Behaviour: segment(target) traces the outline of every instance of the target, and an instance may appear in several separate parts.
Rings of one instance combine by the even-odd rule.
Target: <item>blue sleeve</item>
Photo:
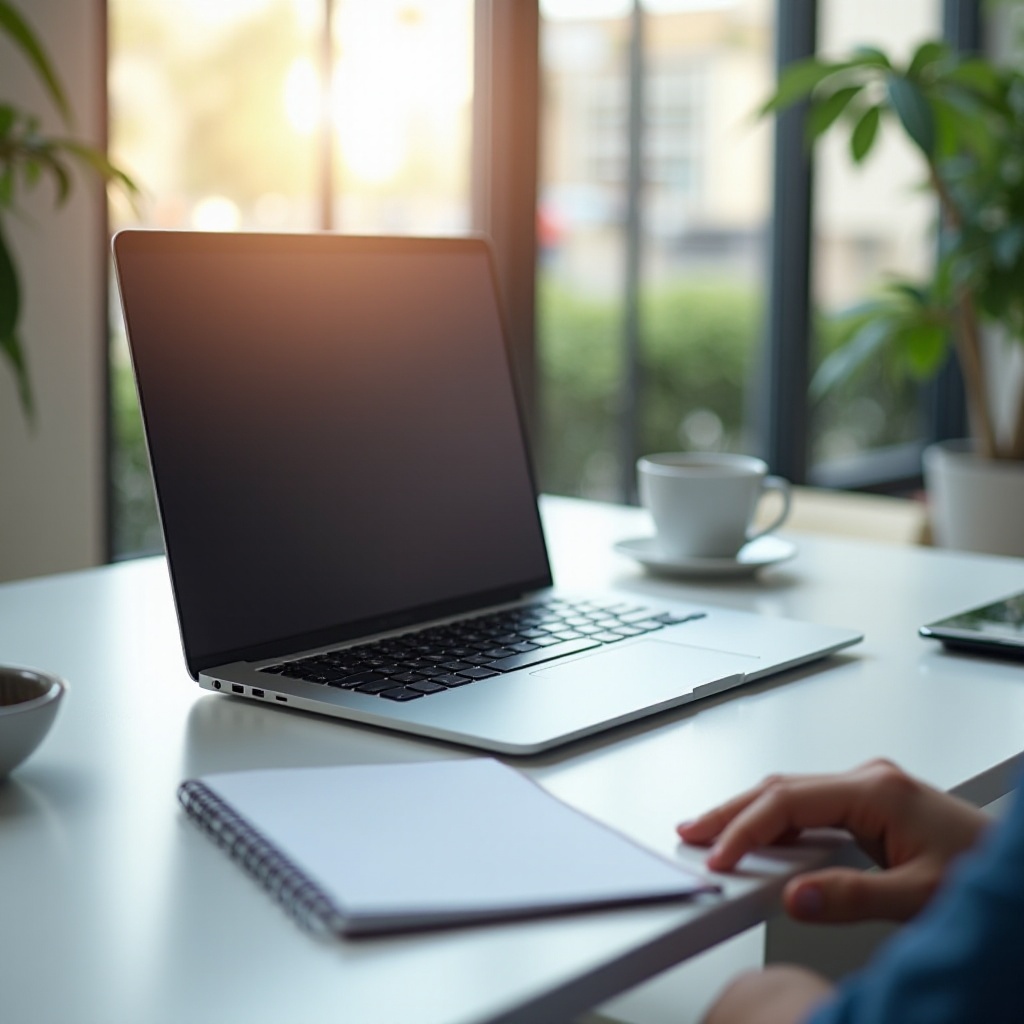
[[[924,913],[897,934],[864,970],[842,983],[833,999],[819,1007],[806,1024],[943,1024],[1024,1022],[1024,785],[1017,792],[1007,818],[992,828],[977,851],[962,859]]]

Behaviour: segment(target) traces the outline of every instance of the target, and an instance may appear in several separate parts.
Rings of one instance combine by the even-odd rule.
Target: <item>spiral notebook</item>
[[[718,889],[714,885],[561,802],[524,775],[491,758],[437,762],[250,771],[209,775],[182,783],[177,793],[187,813],[309,930],[338,935],[357,935],[474,923],[625,904],[681,899]]]

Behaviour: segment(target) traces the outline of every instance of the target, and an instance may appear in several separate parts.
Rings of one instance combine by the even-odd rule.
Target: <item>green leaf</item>
[[[112,163],[102,151],[70,139],[57,139],[55,144],[78,159],[84,165],[98,174],[105,180],[121,187],[130,195],[137,195],[140,190],[132,178]]]
[[[968,113],[944,97],[936,96],[932,101],[936,127],[936,157],[941,161],[946,161],[965,148],[983,160],[988,159],[992,154],[995,141],[983,118],[979,117],[976,112]]]
[[[9,363],[13,372],[21,406],[26,419],[31,423],[35,417],[34,399],[27,367],[24,358],[24,351],[16,334],[12,334],[5,337],[0,337],[0,351]]]
[[[20,290],[16,270],[3,233],[0,231],[0,337],[5,338],[12,336],[20,314]]]
[[[888,286],[888,290],[895,295],[903,297],[910,300],[913,304],[919,307],[925,307],[929,301],[929,296],[925,288],[907,281],[893,281]]]
[[[992,243],[992,250],[995,263],[1001,268],[1008,270],[1014,267],[1024,253],[1024,224],[1012,223],[995,234]]]
[[[32,158],[25,160],[22,166],[22,173],[26,188],[30,190],[38,183],[41,173],[41,165],[37,159]]]
[[[901,349],[901,353],[911,374],[920,379],[929,377],[938,369],[946,355],[948,340],[948,334],[944,326],[933,323],[917,323],[911,324],[899,331],[894,340]]]
[[[8,136],[17,119],[17,114],[14,108],[6,104],[0,104],[0,137]]]
[[[856,59],[856,63],[866,66],[875,67],[887,70],[892,69],[892,64],[887,55],[877,48],[869,46],[858,46],[853,51]]]
[[[2,231],[0,231],[0,352],[10,365],[15,378],[22,408],[29,421],[34,418],[34,403],[24,353],[15,330],[20,315],[20,291],[16,271]]]
[[[870,151],[876,139],[880,122],[881,110],[879,106],[874,106],[867,109],[858,121],[851,135],[850,144],[851,154],[855,163],[861,163]]]
[[[34,68],[59,111],[65,123],[70,126],[73,121],[71,109],[62,86],[47,55],[35,33],[14,7],[5,0],[0,0],[0,30],[5,32]]]
[[[776,111],[782,110],[807,97],[818,84],[838,71],[845,69],[848,65],[823,62],[813,58],[809,58],[789,64],[780,75],[776,93],[758,110],[761,116]]]
[[[863,85],[852,85],[838,90],[819,102],[814,103],[808,115],[807,124],[807,137],[809,142],[813,142],[833,125],[846,109],[854,97],[863,90]]]
[[[847,380],[860,368],[875,357],[877,352],[889,342],[895,332],[893,318],[880,316],[869,320],[856,330],[846,342],[825,358],[812,378],[809,391],[812,399],[819,400],[838,385]]]
[[[56,191],[56,202],[58,206],[64,205],[71,192],[72,182],[70,174],[65,164],[57,157],[51,148],[40,152],[37,159],[43,170],[48,171],[53,178]]]
[[[934,113],[927,98],[916,83],[904,77],[893,76],[888,80],[887,89],[891,104],[911,140],[922,150],[926,157],[931,158],[935,152],[936,138]]]
[[[927,67],[946,57],[949,53],[948,47],[942,43],[935,41],[926,41],[919,46],[912,57],[907,73],[909,77],[916,77]]]
[[[999,74],[989,61],[977,58],[971,58],[959,63],[943,76],[945,81],[958,85],[967,86],[983,94],[990,95],[994,94],[999,88]]]

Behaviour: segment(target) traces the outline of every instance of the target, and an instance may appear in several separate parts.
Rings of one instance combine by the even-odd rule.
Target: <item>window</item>
[[[816,152],[812,252],[813,267],[812,304],[815,310],[812,364],[827,350],[834,329],[829,317],[871,295],[890,274],[925,275],[934,256],[935,208],[919,187],[923,172],[921,160],[898,130],[884,130],[876,150],[861,167],[851,167],[846,133],[840,132],[823,139]],[[841,481],[843,471],[870,473],[872,454],[884,456],[908,445],[916,458],[915,443],[927,434],[926,412],[917,387],[911,381],[892,379],[880,366],[837,390],[810,409],[810,475]],[[942,12],[940,0],[908,0],[895,6],[883,0],[821,0],[819,7],[819,53],[837,59],[865,41],[863,25],[873,26],[870,42],[907,59],[921,41],[941,36]]]
[[[832,55],[872,42],[898,53],[945,32],[955,47],[977,46],[977,0],[914,0],[894,5],[878,0],[606,0],[600,3],[542,0],[543,89],[538,276],[538,338],[542,416],[538,448],[543,488],[618,501],[633,498],[633,464],[637,454],[662,449],[728,449],[765,454],[775,470],[799,482],[881,489],[906,488],[919,476],[922,444],[955,431],[963,410],[956,387],[924,390],[880,375],[859,381],[813,405],[806,394],[809,377],[834,337],[831,315],[878,287],[886,273],[924,269],[934,256],[934,210],[914,189],[921,167],[896,132],[862,170],[850,169],[837,136],[808,156],[797,111],[776,126],[754,120],[753,113],[773,89],[777,65],[819,52]]]
[[[539,444],[540,480],[545,489],[613,500],[631,497],[634,460],[643,451],[686,448],[743,450],[753,444],[750,392],[759,358],[766,275],[764,248],[770,197],[770,126],[750,124],[750,113],[772,85],[773,10],[767,1],[582,4],[567,0],[542,2],[542,161],[539,186],[538,332],[541,408]]]

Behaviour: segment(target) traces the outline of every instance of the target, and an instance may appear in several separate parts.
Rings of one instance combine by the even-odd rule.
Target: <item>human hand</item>
[[[848,772],[835,775],[773,776],[743,794],[676,828],[686,843],[713,846],[706,862],[713,871],[731,871],[745,854],[761,846],[793,839],[804,828],[835,827],[849,831],[862,849],[885,870],[875,873],[836,867],[803,874],[788,883],[782,896],[786,912],[802,921],[845,922],[877,918],[904,921],[915,915],[928,901],[940,882],[950,861],[975,843],[989,819],[971,805],[923,784],[886,760],[875,760]]]

